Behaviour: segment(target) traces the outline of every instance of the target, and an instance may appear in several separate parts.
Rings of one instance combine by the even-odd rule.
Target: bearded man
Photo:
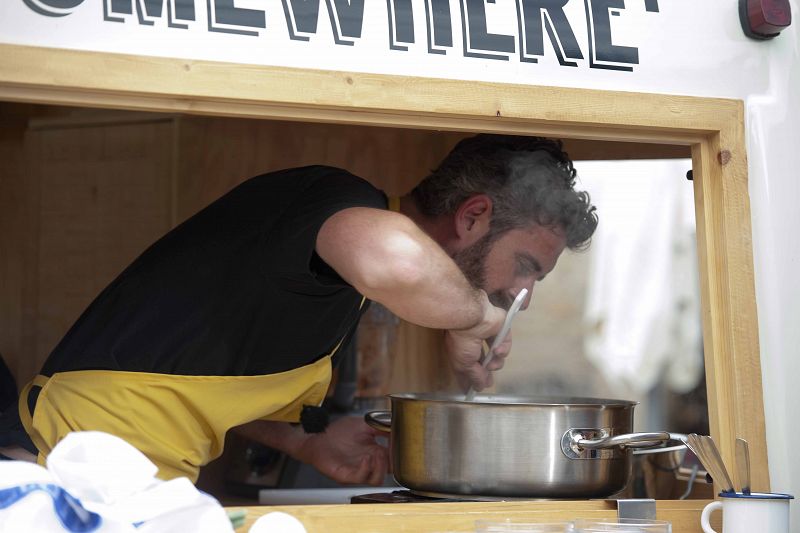
[[[585,248],[598,222],[587,193],[574,191],[576,172],[559,142],[534,137],[479,135],[461,141],[433,173],[406,196],[391,199],[364,180],[338,168],[316,166],[272,172],[246,181],[159,239],[102,291],[52,352],[38,376],[23,390],[19,400],[22,446],[42,460],[70,431],[97,430],[117,435],[134,445],[158,465],[161,479],[186,476],[195,481],[201,466],[221,455],[226,431],[233,430],[305,462],[339,482],[380,484],[388,468],[388,451],[376,441],[376,433],[358,418],[343,418],[324,428],[314,422],[342,346],[348,343],[369,301],[378,301],[402,319],[421,326],[446,330],[446,347],[451,366],[464,385],[480,390],[491,384],[491,372],[502,367],[511,342],[500,345],[487,369],[480,365],[483,342],[498,333],[510,304],[523,287],[530,292],[555,267],[562,250]]]

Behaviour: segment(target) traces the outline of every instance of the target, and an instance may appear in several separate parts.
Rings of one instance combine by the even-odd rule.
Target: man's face
[[[529,294],[521,309],[527,308],[531,298],[533,286],[537,281],[541,281],[555,266],[560,255],[566,246],[566,240],[562,229],[535,225],[529,228],[510,230],[498,236],[487,234],[472,245],[456,253],[453,258],[473,285],[486,291],[491,302],[496,306],[508,309],[519,291],[523,288],[529,289]]]

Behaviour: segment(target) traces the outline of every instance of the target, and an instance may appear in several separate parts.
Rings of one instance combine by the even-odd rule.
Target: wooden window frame
[[[496,132],[607,141],[642,142],[690,147],[692,153],[710,429],[727,464],[733,464],[735,437],[745,437],[750,443],[753,490],[768,491],[769,484],[755,294],[743,107],[741,100],[493,83],[271,67],[20,46],[4,44],[0,46],[0,100],[146,111],[477,132]],[[698,511],[700,503],[686,506]]]

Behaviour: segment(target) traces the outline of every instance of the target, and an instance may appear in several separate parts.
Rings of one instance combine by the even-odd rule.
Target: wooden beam
[[[10,45],[0,45],[0,98],[6,100],[187,113],[336,122],[476,131],[529,132],[534,121],[536,132],[566,137],[687,144],[698,135],[719,131],[725,122],[736,116],[737,106],[733,100],[493,83],[257,66]]]
[[[693,158],[698,254],[699,258],[706,369],[711,431],[737,487],[739,483],[734,467],[734,442],[736,437],[747,438],[751,451],[751,483],[754,490],[765,491],[769,490],[769,473],[768,468],[754,281],[747,172],[743,123],[741,112],[739,119],[731,122],[721,131],[693,147]]]
[[[308,533],[349,533],[357,531],[389,533],[434,531],[441,532],[475,532],[475,521],[482,520],[486,521],[511,519],[515,521],[545,522],[568,521],[580,518],[589,519],[608,519],[616,517],[616,503],[612,500],[575,501],[482,502],[478,503],[372,504],[295,506],[273,507],[269,506],[233,507],[228,511],[244,510],[246,514],[243,530],[248,529],[260,517],[268,513],[277,511],[289,514],[301,521]],[[678,500],[674,501],[658,501],[656,505],[657,519],[671,521],[674,533],[702,533],[699,517],[708,500]],[[712,524],[720,532],[720,512],[712,515]]]

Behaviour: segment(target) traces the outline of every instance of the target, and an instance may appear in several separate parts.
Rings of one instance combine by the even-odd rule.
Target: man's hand
[[[387,435],[371,428],[359,417],[346,417],[338,420],[330,424],[324,433],[306,434],[300,427],[284,422],[257,420],[231,429],[240,435],[283,452],[302,462],[310,464],[325,475],[340,483],[381,485],[390,465],[387,448],[376,442],[376,437]]]
[[[477,390],[482,390],[492,384],[492,378],[491,371],[500,369],[504,364],[505,357],[509,354],[511,347],[511,337],[509,333],[506,338],[495,350],[492,359],[487,368],[482,368],[481,359],[485,342],[491,343],[494,336],[499,332],[505,319],[506,312],[490,303],[484,291],[480,291],[484,312],[484,319],[476,326],[463,330],[450,330],[446,332],[445,343],[451,365],[457,376],[462,387],[466,389],[471,385]]]
[[[317,236],[316,249],[319,256],[362,295],[382,304],[400,318],[423,327],[446,330],[448,352],[451,365],[464,387],[472,383],[478,391],[492,383],[489,371],[499,369],[510,349],[510,342],[506,341],[496,351],[487,371],[479,363],[484,340],[490,340],[499,332],[506,315],[505,311],[491,304],[485,292],[475,288],[446,251],[412,220],[403,215],[378,209],[349,208],[338,212],[325,221]]]
[[[376,442],[376,437],[387,434],[371,428],[359,417],[347,417],[335,421],[322,433],[308,435],[304,442],[292,454],[296,459],[312,465],[323,474],[340,483],[380,485],[388,471],[390,462],[387,448]]]

